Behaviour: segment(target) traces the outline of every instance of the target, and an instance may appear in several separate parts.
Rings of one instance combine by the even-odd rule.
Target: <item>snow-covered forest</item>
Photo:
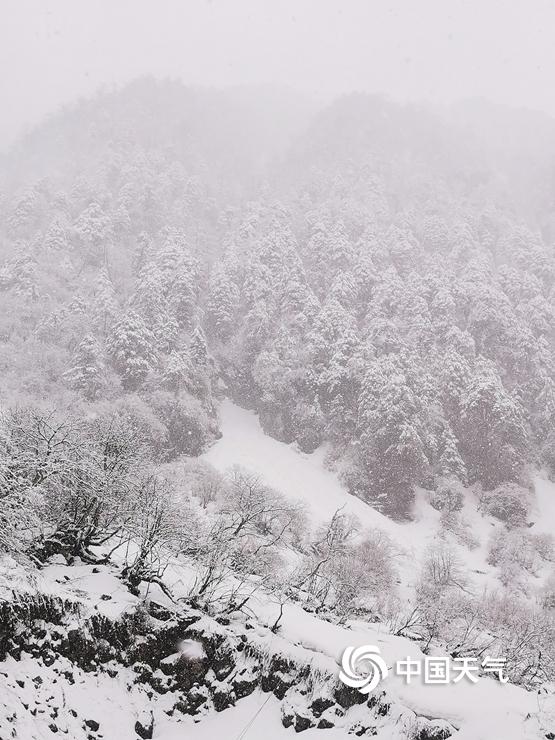
[[[0,676],[0,737],[32,740],[62,733],[72,738],[229,737],[224,723],[210,730],[213,711],[231,713],[236,736],[268,698],[267,738],[305,730],[309,737],[371,736],[416,740],[555,737],[555,337],[555,121],[543,114],[476,102],[446,106],[402,104],[368,94],[345,95],[328,104],[272,88],[217,91],[145,79],[73,104],[20,139],[0,160]],[[383,684],[369,699],[335,684],[342,649],[363,642],[381,643],[384,655],[494,656],[506,661],[507,686],[489,677],[467,691]],[[94,706],[117,708],[115,719]]]

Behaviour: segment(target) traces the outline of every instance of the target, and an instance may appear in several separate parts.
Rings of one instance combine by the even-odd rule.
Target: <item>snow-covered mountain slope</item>
[[[139,736],[160,740],[230,738],[280,740],[293,736],[294,730],[306,727],[304,737],[337,739],[363,731],[383,740],[436,740],[451,735],[461,740],[542,740],[555,730],[555,703],[552,696],[538,694],[482,676],[476,684],[464,680],[446,685],[425,685],[420,677],[407,680],[391,672],[368,703],[337,705],[334,697],[325,734],[317,726],[323,716],[313,710],[315,700],[336,691],[341,655],[348,645],[377,645],[389,668],[407,658],[421,662],[426,658],[419,643],[393,634],[385,624],[358,620],[339,625],[304,610],[299,603],[285,603],[278,633],[270,629],[282,607],[273,594],[258,586],[249,602],[248,614],[233,612],[220,622],[191,610],[188,600],[195,575],[194,564],[178,556],[171,559],[163,577],[172,599],[156,585],[142,586],[139,596],[132,595],[120,578],[118,551],[110,566],[52,564],[32,574],[8,558],[0,566],[0,596],[4,604],[21,603],[22,597],[40,605],[47,598],[68,606],[51,624],[49,614],[0,627],[0,649],[18,637],[20,653],[9,653],[0,662],[0,739],[44,740],[60,733],[75,740],[135,740]],[[289,497],[305,503],[312,526],[329,518],[342,506],[357,517],[363,527],[383,529],[396,545],[398,565],[406,589],[417,574],[418,562],[442,532],[438,515],[420,492],[413,522],[402,524],[394,522],[360,500],[348,495],[335,474],[325,468],[323,450],[308,456],[263,434],[255,415],[226,401],[221,408],[223,436],[203,457],[221,471],[240,464]],[[201,653],[223,644],[227,669],[220,673],[207,669],[198,677],[199,708],[183,710],[184,687],[174,669],[179,663],[182,640],[196,640]],[[464,511],[480,544],[472,549],[453,541],[477,588],[496,582],[496,572],[485,560],[487,534],[498,524],[479,514],[469,492]],[[535,528],[543,532],[553,510],[552,486],[538,479]],[[245,653],[234,653],[238,644],[249,645]],[[241,671],[247,669],[252,679],[246,682]],[[237,689],[248,682],[248,694]]]
[[[418,565],[428,548],[442,536],[438,512],[426,501],[424,491],[418,495],[414,521],[407,523],[394,522],[345,490],[335,473],[325,468],[323,449],[307,455],[264,434],[254,413],[240,408],[226,400],[221,407],[222,437],[203,457],[222,472],[234,465],[241,465],[257,474],[267,483],[291,498],[304,503],[314,524],[329,519],[340,506],[355,515],[364,528],[380,528],[391,537],[399,552],[398,565],[405,588],[413,582],[418,572]],[[537,698],[515,687],[501,686],[493,681],[485,681],[479,701],[474,687],[416,687],[397,686],[397,695],[404,704],[430,716],[444,717],[463,729],[460,737],[524,737],[526,732],[522,722],[526,716],[538,711]],[[412,643],[382,632],[379,626],[357,625],[349,631],[324,623],[294,606],[286,606],[283,630],[295,642],[320,652],[338,656],[346,644],[378,644],[391,663],[403,653],[421,659],[420,650]],[[492,531],[501,526],[499,522],[480,513],[472,493],[468,490],[463,515],[476,541],[472,549],[452,538],[449,544],[457,551],[475,592],[498,585],[496,569],[486,562],[488,539]],[[536,493],[534,533],[548,532],[555,517],[555,492],[553,484],[538,475],[534,480]],[[539,573],[536,586],[540,587],[542,580]],[[485,716],[483,706],[489,707]]]
[[[3,561],[0,582],[2,597],[7,599],[14,583],[39,606],[46,596],[57,599],[67,612],[52,625],[53,615],[27,621],[18,628],[20,654],[17,660],[9,654],[0,664],[0,737],[43,740],[59,733],[75,740],[133,739],[139,736],[160,740],[230,738],[281,740],[292,735],[294,729],[282,727],[285,716],[319,721],[312,708],[315,699],[329,696],[337,677],[339,657],[346,645],[371,643],[379,646],[388,665],[407,656],[420,661],[424,657],[415,642],[389,634],[380,624],[334,625],[307,613],[294,604],[286,607],[282,628],[277,636],[267,627],[276,605],[261,591],[252,605],[253,616],[245,621],[244,616],[232,615],[225,625],[181,607],[155,587],[137,597],[130,595],[112,567],[54,565],[30,581],[13,560]],[[335,726],[319,736],[321,730],[307,726],[305,738],[346,738],[354,727],[373,728],[371,734],[382,740],[449,737],[438,733],[443,726],[461,740],[529,740],[548,737],[555,707],[533,693],[483,677],[475,684],[465,681],[448,685],[426,686],[414,679],[409,686],[392,674],[379,685],[375,698],[367,704],[347,703],[332,710]],[[196,670],[194,658],[216,648],[211,664],[219,667],[197,675],[203,705],[197,713],[181,708],[188,672]],[[237,694],[246,667],[253,678],[247,698],[240,699]],[[180,640],[193,638],[200,647],[190,663]],[[248,651],[232,652],[240,642],[249,646]],[[180,655],[185,655],[185,673],[179,673]],[[172,582],[175,598],[179,599],[179,581]],[[225,698],[216,715],[216,697]],[[136,731],[137,723],[148,731],[142,735]],[[262,683],[258,684],[256,671],[261,671]],[[68,604],[78,605],[78,611],[70,610]],[[136,625],[137,633],[130,632],[130,625]]]
[[[310,455],[298,451],[295,446],[282,443],[264,434],[255,413],[242,409],[226,399],[220,408],[222,437],[203,455],[204,459],[223,472],[237,464],[258,474],[263,481],[281,492],[292,500],[303,501],[313,525],[328,520],[342,507],[358,519],[362,528],[369,529],[377,528],[387,533],[395,545],[398,553],[397,564],[404,586],[411,586],[418,573],[418,566],[429,547],[437,543],[440,532],[440,514],[426,500],[425,493],[420,491],[417,497],[413,522],[399,523],[387,517],[358,498],[347,493],[335,473],[324,466],[324,450],[320,449]],[[477,543],[472,550],[452,537],[448,543],[455,550],[478,591],[496,584],[495,569],[486,563],[488,536],[500,524],[489,517],[482,516],[477,510],[477,503],[469,490],[462,514]],[[543,481],[541,507],[549,506],[550,483]]]

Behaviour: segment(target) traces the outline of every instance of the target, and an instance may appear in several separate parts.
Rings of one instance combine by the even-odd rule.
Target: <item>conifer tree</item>
[[[410,508],[414,493],[414,487],[421,478],[428,464],[424,449],[424,410],[421,403],[409,386],[405,375],[391,359],[385,358],[374,363],[368,370],[364,379],[359,404],[358,430],[360,435],[362,457],[368,477],[370,499],[381,503],[385,511],[399,518],[410,516]]]
[[[75,223],[75,231],[80,240],[85,260],[93,264],[99,264],[102,260],[106,258],[106,251],[111,234],[111,222],[101,206],[96,201],[92,201],[80,214]]]
[[[154,337],[142,318],[136,313],[130,310],[118,321],[113,326],[107,341],[107,352],[114,369],[120,375],[123,387],[127,390],[137,390],[146,379],[150,372],[155,369],[157,362],[154,345]]]
[[[51,222],[44,238],[44,245],[47,250],[62,252],[68,250],[68,239],[66,229],[62,220],[60,217],[55,217]]]
[[[115,289],[107,269],[106,265],[102,265],[97,278],[94,290],[92,313],[93,324],[102,334],[106,334],[112,326],[118,313],[118,303]]]
[[[208,347],[205,335],[200,325],[197,324],[192,335],[189,347],[189,355],[195,368],[205,369],[208,368],[209,362],[209,358]]]
[[[169,355],[165,361],[162,373],[161,380],[162,387],[172,392],[177,397],[181,391],[191,388],[191,382],[193,375],[193,368],[190,358],[187,353],[177,351],[173,350]]]
[[[211,335],[222,342],[228,340],[233,332],[236,312],[239,300],[239,296],[237,288],[225,268],[215,268],[210,280],[208,300],[206,310],[206,317]]]
[[[460,408],[459,436],[464,459],[468,467],[470,482],[480,480],[488,489],[506,481],[517,481],[521,474],[528,445],[528,433],[523,411],[519,403],[508,394],[492,363],[483,360],[478,363],[461,397]]]
[[[438,471],[442,476],[451,477],[455,477],[465,485],[467,478],[466,467],[459,453],[457,439],[448,425],[442,431],[441,439],[442,445],[442,449],[438,463]]]
[[[87,334],[78,345],[74,353],[71,366],[65,374],[64,377],[69,386],[80,392],[90,401],[94,400],[97,396],[102,384],[103,361],[101,348],[97,339],[91,334]]]

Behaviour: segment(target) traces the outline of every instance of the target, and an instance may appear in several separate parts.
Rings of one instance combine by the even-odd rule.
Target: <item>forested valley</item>
[[[53,564],[100,566],[115,562],[127,589],[137,597],[147,583],[176,596],[164,575],[171,556],[194,563],[195,577],[184,599],[189,606],[221,617],[247,608],[254,593],[267,587],[277,607],[268,628],[279,634],[284,604],[290,601],[341,626],[354,617],[385,621],[393,634],[448,648],[450,655],[489,649],[508,658],[510,681],[533,691],[555,679],[555,556],[551,534],[537,530],[536,476],[555,477],[555,124],[548,116],[475,101],[444,108],[398,103],[367,94],[346,95],[326,105],[280,89],[203,90],[145,79],[66,108],[20,139],[0,160],[0,553],[32,572]],[[441,536],[409,580],[399,576],[397,542],[363,527],[341,506],[323,526],[312,526],[309,513],[240,465],[223,474],[200,457],[221,439],[220,408],[224,399],[255,414],[265,434],[309,459],[317,451],[346,491],[398,525],[410,527],[424,504],[437,513]],[[470,568],[451,546],[475,553],[482,546],[497,587],[486,592],[472,590]],[[492,525],[489,539],[474,531],[468,512]],[[317,509],[319,490],[306,491]]]

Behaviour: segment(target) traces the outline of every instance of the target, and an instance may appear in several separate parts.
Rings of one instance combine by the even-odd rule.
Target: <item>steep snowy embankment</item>
[[[428,547],[437,540],[440,532],[439,514],[427,503],[423,492],[418,496],[414,521],[404,524],[394,522],[360,500],[348,494],[334,473],[324,467],[324,452],[320,450],[311,455],[302,454],[295,447],[278,442],[263,433],[255,414],[226,401],[221,406],[222,437],[203,457],[222,472],[234,465],[240,465],[258,474],[262,480],[292,499],[302,501],[308,510],[312,524],[323,522],[341,507],[355,515],[363,527],[381,529],[391,537],[399,552],[398,566],[405,586],[418,574],[418,564]],[[490,740],[494,737],[518,740],[535,736],[538,731],[538,697],[517,687],[482,678],[478,685],[463,681],[454,685],[426,686],[416,680],[409,686],[397,677],[390,676],[383,686],[403,704],[421,715],[444,718],[460,729],[458,737],[470,740]],[[314,651],[315,661],[325,655],[338,659],[346,645],[377,644],[390,667],[396,660],[407,657],[421,661],[425,658],[415,643],[392,635],[379,625],[354,624],[348,629],[323,622],[294,605],[285,607],[281,633],[294,645]],[[476,590],[496,584],[495,569],[486,563],[487,543],[490,532],[500,524],[483,516],[476,510],[476,502],[469,491],[463,515],[476,541],[471,550],[454,538],[449,543],[458,553]],[[555,503],[551,484],[538,479],[538,515],[542,529]],[[253,602],[253,607],[261,621],[270,622],[272,606],[258,596]]]
[[[376,528],[388,533],[398,552],[397,564],[404,585],[411,585],[418,572],[418,566],[428,548],[437,542],[440,529],[439,512],[431,507],[421,491],[417,498],[413,521],[408,523],[395,522],[356,497],[348,494],[335,473],[324,467],[324,451],[320,449],[310,455],[299,452],[295,447],[280,442],[264,434],[255,413],[242,409],[226,399],[220,408],[222,437],[202,457],[223,472],[235,465],[239,465],[259,475],[264,482],[280,491],[290,499],[304,502],[313,525],[330,519],[335,511],[342,507],[356,517],[364,529]],[[481,589],[496,582],[492,569],[486,562],[487,539],[495,523],[479,514],[473,501],[468,502],[463,513],[478,544],[472,550],[451,537],[450,544],[456,551],[475,582],[475,587]]]
[[[28,594],[49,594],[81,605],[79,614],[65,616],[57,626],[41,620],[22,626],[20,642],[25,651],[16,659],[8,655],[0,664],[0,738],[11,727],[22,740],[41,740],[62,733],[81,740],[118,737],[122,740],[136,738],[135,724],[153,725],[152,740],[206,740],[211,737],[279,740],[294,736],[293,728],[284,729],[281,719],[288,706],[298,707],[301,715],[313,699],[319,696],[318,676],[337,676],[339,657],[347,644],[378,644],[388,666],[407,657],[421,661],[424,657],[416,643],[390,634],[378,624],[355,623],[348,627],[328,623],[292,604],[286,607],[280,634],[273,634],[266,625],[275,618],[276,605],[261,591],[251,604],[253,619],[233,618],[225,628],[208,617],[183,614],[185,624],[180,632],[176,620],[156,621],[157,639],[141,626],[150,602],[161,617],[164,610],[180,609],[155,587],[149,590],[150,601],[131,596],[117,576],[117,570],[108,566],[49,566],[31,582],[14,562],[0,562],[0,595],[9,596],[9,585],[18,582]],[[362,704],[336,716],[337,726],[329,730],[307,729],[305,738],[343,738],[358,718],[364,726],[376,726],[375,736],[381,740],[406,740],[430,718],[437,729],[439,721],[447,721],[459,740],[542,740],[551,728],[554,707],[550,699],[483,677],[475,684],[465,680],[455,684],[430,686],[415,678],[408,686],[402,678],[391,674],[379,685],[378,696],[384,697],[383,713]],[[284,697],[255,689],[247,699],[233,699],[223,712],[207,711],[198,713],[178,710],[184,700],[169,666],[174,665],[178,640],[188,637],[188,625],[207,647],[226,640],[231,647],[242,634],[251,646],[250,655],[277,656],[281,665],[309,665],[315,680],[298,686],[294,681]],[[239,684],[231,682],[221,670],[229,652],[225,648],[213,664],[222,680],[209,670],[204,681],[226,698]],[[239,653],[228,666],[233,672],[241,669]],[[123,620],[118,628],[98,619],[103,614],[110,620]],[[175,596],[179,596],[180,583],[170,578]],[[440,738],[440,734],[416,734],[415,738]],[[140,605],[142,618],[134,623],[132,616]],[[102,630],[103,638],[91,632],[93,624]],[[129,626],[137,623],[139,634],[128,633]],[[187,668],[180,680],[187,686]],[[177,562],[171,570],[179,577]],[[288,677],[274,673],[279,681]],[[149,671],[148,662],[159,670]]]
[[[156,610],[180,611],[180,603],[186,604],[194,574],[194,563],[173,557],[163,576],[176,601],[171,601],[157,586],[143,587],[143,598],[131,595],[118,576],[117,566],[53,565],[31,575],[9,559],[0,563],[0,595],[7,603],[15,593],[46,595],[82,605],[80,615],[67,614],[58,625],[48,626],[40,619],[27,634],[28,648],[17,660],[9,655],[0,664],[5,686],[0,688],[0,733],[11,725],[24,740],[41,740],[67,730],[76,738],[134,738],[135,722],[153,723],[153,740],[232,738],[279,740],[294,736],[294,729],[282,726],[283,711],[298,702],[301,717],[313,697],[294,683],[282,697],[253,687],[250,695],[221,712],[208,708],[197,715],[175,709],[184,702],[171,675],[166,675],[178,641],[187,637],[187,628],[161,643],[165,623],[157,621],[158,637],[152,642],[150,633],[129,634],[123,648],[120,644],[120,627],[111,630],[113,645],[96,636],[91,644],[91,618],[104,635],[110,622],[132,624],[136,609],[144,616],[144,606],[153,600]],[[336,718],[338,725],[326,730],[307,729],[303,737],[335,740],[346,736],[355,719],[375,725],[375,736],[384,740],[440,737],[422,733],[423,722],[446,722],[459,740],[542,740],[555,730],[554,700],[483,676],[476,684],[466,680],[445,685],[425,685],[419,676],[409,682],[391,672],[378,688],[386,707],[355,706]],[[221,471],[240,464],[289,497],[304,502],[313,525],[328,519],[342,506],[357,517],[363,527],[385,530],[399,550],[398,566],[406,587],[418,572],[418,561],[440,532],[439,514],[426,502],[424,492],[418,498],[414,522],[403,524],[393,522],[360,500],[348,495],[334,473],[325,469],[322,450],[308,456],[263,434],[256,416],[225,401],[221,408],[223,437],[203,457]],[[398,660],[409,658],[422,664],[425,658],[418,643],[392,634],[384,624],[356,621],[341,626],[324,620],[293,603],[285,605],[278,635],[269,630],[279,612],[279,604],[261,587],[249,601],[249,615],[232,613],[222,626],[204,616],[192,625],[207,624],[203,636],[209,642],[218,631],[228,640],[247,639],[252,655],[273,656],[290,665],[310,666],[311,676],[338,676],[340,658],[346,646],[367,644],[378,646],[390,670]],[[494,580],[495,570],[485,564],[486,539],[495,523],[481,516],[469,497],[464,512],[481,544],[472,550],[453,542],[470,570],[484,570],[476,588]],[[544,481],[537,486],[537,528],[544,531],[554,505],[552,485]],[[234,686],[207,671],[202,689],[228,696]],[[104,650],[104,658],[93,654],[91,666],[85,660],[91,648]],[[59,635],[60,643],[44,643],[44,634]],[[148,656],[153,668],[148,674],[148,666],[137,656]],[[145,672],[151,679],[136,680]],[[234,672],[241,666],[229,664]],[[80,638],[68,641],[72,633]],[[100,725],[98,734],[90,728]]]

